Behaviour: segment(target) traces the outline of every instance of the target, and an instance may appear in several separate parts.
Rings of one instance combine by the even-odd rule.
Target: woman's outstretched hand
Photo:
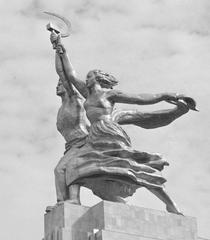
[[[199,111],[196,107],[196,101],[192,98],[191,97],[183,96],[182,98],[181,96],[179,100],[182,100],[189,108],[190,109],[195,111]]]
[[[166,93],[167,94],[163,94],[163,100],[165,100],[165,101],[176,105],[177,104],[181,101],[182,102],[187,105],[188,108],[195,111],[198,111],[198,109],[196,109],[196,101],[192,98],[185,95],[184,94]]]

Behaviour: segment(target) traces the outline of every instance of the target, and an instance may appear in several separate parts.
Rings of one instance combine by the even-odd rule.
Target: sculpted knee
[[[55,167],[54,171],[54,175],[58,175],[63,174],[65,170],[64,166],[63,166],[59,164]]]
[[[59,172],[57,166],[54,168],[54,175],[56,176],[58,173]]]

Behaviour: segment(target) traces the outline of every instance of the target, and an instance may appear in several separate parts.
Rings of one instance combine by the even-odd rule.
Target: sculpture
[[[131,146],[131,142],[129,137],[120,125],[127,124],[132,124],[146,128],[152,128],[161,127],[169,124],[176,119],[191,110],[195,110],[196,103],[192,98],[182,95],[169,93],[155,94],[142,94],[138,95],[128,94],[112,89],[118,82],[113,76],[100,70],[92,70],[87,75],[86,83],[78,79],[67,55],[66,50],[61,41],[61,35],[57,33],[51,27],[51,42],[56,50],[56,69],[60,78],[56,93],[62,97],[62,106],[58,114],[57,126],[67,142],[67,148],[65,153],[55,170],[57,197],[58,202],[68,200],[76,204],[80,204],[80,186],[84,186],[91,189],[93,193],[105,200],[120,202],[124,202],[124,198],[130,196],[135,192],[137,188],[144,187],[150,191],[166,204],[166,209],[170,212],[181,214],[175,204],[166,192],[163,184],[167,181],[159,174],[168,163],[157,154],[152,154],[135,150]],[[162,101],[166,101],[177,106],[172,109],[159,111],[148,113],[142,113],[136,110],[118,111],[114,112],[113,110],[115,103],[121,103],[143,105],[154,104]],[[84,106],[82,105],[81,96],[85,99]],[[88,119],[85,118],[85,110]]]

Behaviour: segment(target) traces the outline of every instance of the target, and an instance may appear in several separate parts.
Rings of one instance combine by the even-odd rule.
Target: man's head
[[[56,89],[56,94],[59,96],[61,96],[65,94],[66,92],[66,91],[62,83],[61,79],[59,79]]]

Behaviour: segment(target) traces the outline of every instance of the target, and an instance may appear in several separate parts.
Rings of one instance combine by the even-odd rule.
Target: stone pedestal
[[[124,204],[105,201],[103,201],[90,208],[71,204],[67,202],[56,207],[50,212],[45,214],[45,233],[44,240],[198,240],[197,233],[197,227],[195,218],[171,214],[166,212],[143,208]]]

